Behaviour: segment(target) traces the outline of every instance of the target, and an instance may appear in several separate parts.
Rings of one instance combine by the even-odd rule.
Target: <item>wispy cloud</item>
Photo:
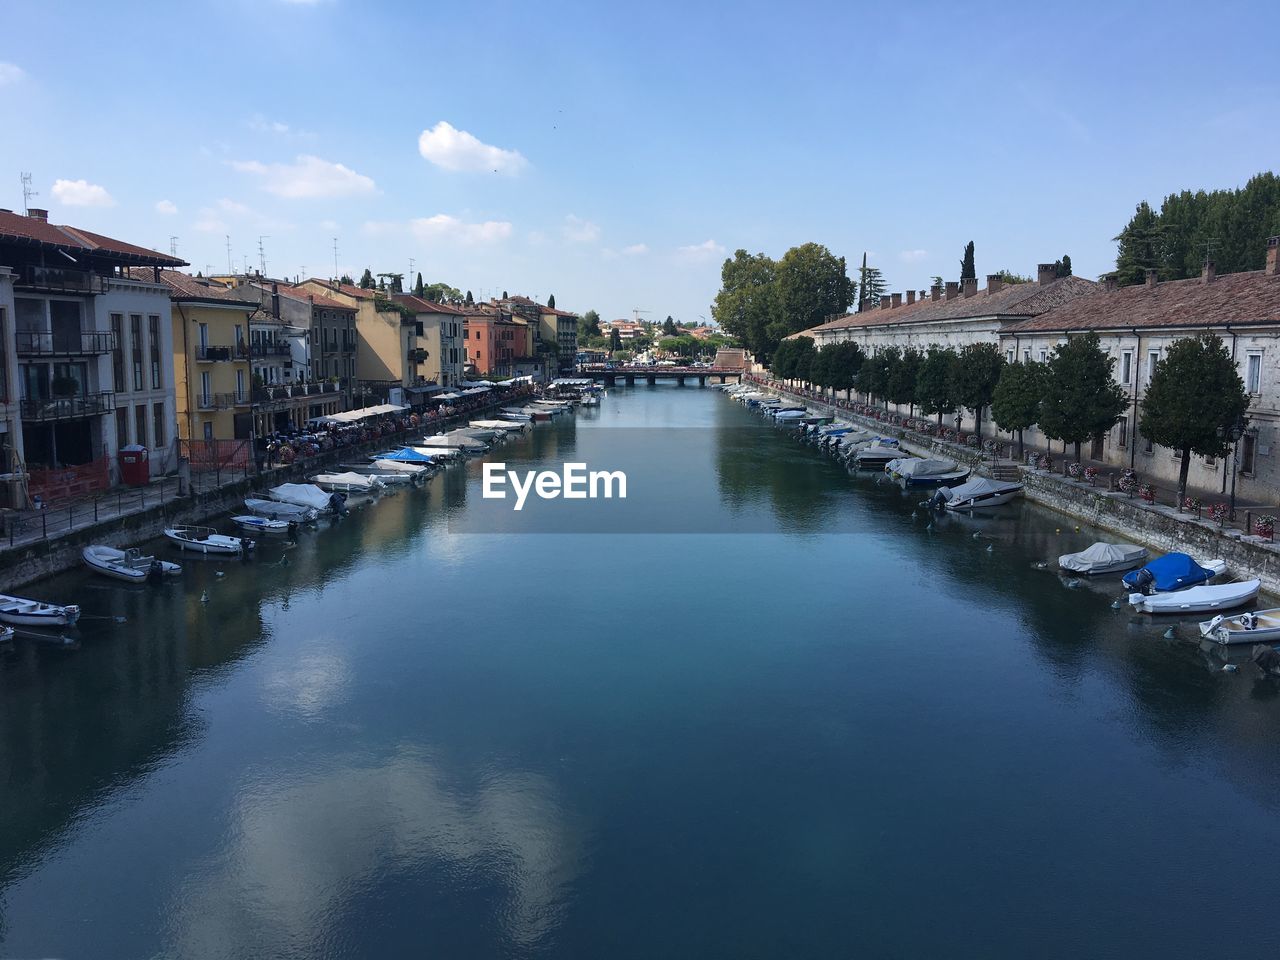
[[[725,247],[712,239],[708,239],[702,243],[678,247],[676,253],[682,259],[689,262],[704,262],[724,255]]]
[[[259,231],[290,231],[296,228],[293,224],[267,216],[244,203],[227,198],[220,198],[214,204],[202,207],[197,211],[197,220],[192,224],[195,231],[209,233],[226,233],[231,231],[231,223],[243,229],[247,227]]]
[[[432,217],[415,219],[410,222],[410,229],[417,238],[424,241],[439,240],[449,240],[470,245],[481,245],[497,243],[510,237],[513,232],[513,225],[506,221],[489,221],[470,223],[446,214],[438,214]]]
[[[417,144],[422,157],[440,168],[451,171],[490,171],[507,175],[517,175],[529,164],[526,158],[517,151],[486,144],[470,133],[456,128],[446,121],[440,121],[433,127],[421,133]]]
[[[174,203],[166,199],[158,201],[155,205],[156,212],[166,216],[170,215],[174,215],[178,213],[178,208]]]
[[[925,260],[928,256],[928,252],[923,249],[911,249],[902,251],[898,255],[899,259],[905,263],[916,263]]]
[[[590,221],[580,218],[570,213],[565,219],[562,229],[562,233],[565,239],[574,243],[594,243],[599,239],[601,230],[598,225]]]
[[[20,82],[26,75],[23,69],[12,63],[0,61],[0,87]]]
[[[57,179],[52,186],[52,194],[60,203],[66,206],[89,207],[110,207],[115,205],[115,201],[104,187],[90,183],[83,179],[75,180]]]
[[[638,243],[623,248],[621,252],[627,256],[640,256],[648,253],[650,248],[644,243]]]
[[[231,166],[237,171],[253,175],[259,179],[261,190],[289,199],[335,198],[376,193],[374,180],[339,163],[332,162],[310,155],[299,155],[293,163],[277,163],[265,164],[258,161],[232,161]]]

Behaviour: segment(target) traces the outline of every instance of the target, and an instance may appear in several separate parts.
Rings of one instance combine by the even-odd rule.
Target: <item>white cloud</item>
[[[58,179],[53,184],[52,195],[65,206],[106,207],[115,206],[115,201],[103,186],[88,183],[85,179],[73,180]]]
[[[224,233],[231,232],[227,221],[232,221],[242,228],[248,227],[261,232],[290,231],[296,228],[294,224],[264,215],[246,204],[225,197],[219,199],[212,205],[199,208],[193,228],[199,232],[216,233]]]
[[[692,262],[702,262],[722,256],[726,248],[712,239],[709,239],[699,244],[682,246],[677,248],[677,253],[682,259]]]
[[[591,243],[597,241],[600,236],[600,229],[598,225],[571,214],[565,217],[562,233],[566,240],[576,243]]]
[[[265,133],[287,134],[290,130],[289,124],[278,121],[269,121],[266,117],[261,114],[254,114],[247,123],[250,128],[256,132]]]
[[[25,73],[21,68],[14,64],[7,62],[0,61],[0,87],[11,84],[15,84],[21,81],[25,77]]]
[[[510,175],[516,175],[527,166],[527,160],[517,151],[504,149],[484,143],[467,131],[458,130],[446,121],[440,121],[432,128],[421,133],[418,144],[419,151],[423,158],[435,165],[449,171],[489,171]]]
[[[513,234],[513,225],[506,221],[489,221],[469,223],[444,213],[427,218],[418,218],[409,222],[410,230],[421,241],[448,240],[470,245],[493,244],[507,239]]]
[[[627,256],[640,256],[648,253],[649,249],[645,243],[638,243],[623,248],[622,253]]]
[[[155,205],[155,211],[163,215],[173,215],[178,213],[178,209],[176,205],[167,199],[159,200]]]
[[[925,260],[928,256],[928,252],[923,249],[912,249],[901,251],[898,256],[901,261],[907,263],[915,263]]]
[[[377,187],[372,179],[356,172],[340,163],[335,163],[310,155],[299,155],[293,164],[278,163],[266,164],[256,161],[232,161],[231,166],[238,171],[258,176],[262,190],[276,195],[291,199],[331,198],[374,193]]]
[[[199,217],[193,224],[193,229],[199,232],[219,234],[230,232],[226,222],[217,217],[210,208],[202,208]]]
[[[335,221],[331,219],[321,220],[319,226],[323,229],[330,232],[337,231],[339,228],[339,224]]]
[[[217,201],[217,205],[220,210],[231,215],[243,217],[252,215],[253,211],[245,204],[226,198],[222,198]]]

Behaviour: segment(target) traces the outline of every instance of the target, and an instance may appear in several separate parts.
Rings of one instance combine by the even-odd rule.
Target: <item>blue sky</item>
[[[955,280],[964,243],[974,239],[979,275],[1005,268],[1033,275],[1036,263],[1070,253],[1079,275],[1094,276],[1112,267],[1115,236],[1138,203],[1179,189],[1236,186],[1280,157],[1279,89],[1268,19],[1257,7],[1219,3],[1004,5],[801,3],[384,3],[350,0],[192,0],[179,4],[9,1],[0,52],[0,206],[21,210],[20,171],[30,171],[50,218],[166,250],[171,235],[192,269],[226,270],[228,233],[235,263],[256,265],[262,234],[269,273],[331,276],[335,235],[342,271],[413,269],[481,295],[521,292],[614,319],[639,308],[689,321],[708,315],[723,258],[739,247],[780,256],[790,245],[817,240],[855,264],[866,249],[894,290],[926,287],[934,273]]]

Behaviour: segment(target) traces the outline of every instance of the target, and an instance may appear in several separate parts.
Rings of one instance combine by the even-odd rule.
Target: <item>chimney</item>
[[[1214,281],[1216,274],[1216,264],[1212,259],[1206,258],[1203,265],[1201,279],[1203,283],[1208,283]]]
[[[35,208],[29,208],[27,214],[28,218],[43,222],[48,222],[48,213],[47,209]]]
[[[1044,286],[1052,282],[1056,279],[1056,265],[1052,263],[1046,264],[1042,263],[1037,266],[1038,285]]]
[[[977,282],[976,278],[967,278],[963,280],[963,296],[966,298],[973,296],[977,293]]]
[[[991,274],[987,276],[987,291],[988,295],[997,293],[1003,288],[1003,282],[1000,274]]]
[[[882,296],[879,302],[880,309],[885,310],[890,309],[892,305],[890,296]]]
[[[1280,237],[1274,236],[1267,239],[1266,263],[1265,270],[1266,275],[1271,276],[1276,276],[1280,275]]]
[[[958,290],[958,283],[953,281],[945,283],[945,299],[949,301],[956,297]]]
[[[915,303],[916,297],[916,290],[907,290],[906,293],[906,301],[907,305],[911,305]]]
[[[924,289],[920,289],[918,296],[918,298],[922,303],[926,298],[926,292]]]
[[[892,306],[896,309],[902,305],[902,293],[892,293]]]
[[[1115,292],[1118,288],[1118,280],[1115,274],[1107,274],[1102,279],[1104,292]]]
[[[942,288],[940,284],[936,284],[931,287],[931,292],[930,299],[935,302],[940,299]]]
[[[1157,270],[1153,268],[1148,268],[1145,272],[1145,283],[1148,288],[1152,288],[1158,283],[1157,274]]]

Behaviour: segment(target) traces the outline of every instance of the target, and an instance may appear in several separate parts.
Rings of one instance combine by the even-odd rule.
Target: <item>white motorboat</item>
[[[330,493],[363,494],[375,493],[383,487],[382,483],[374,477],[349,471],[344,473],[318,474],[308,478],[311,483]]]
[[[522,408],[513,407],[511,408],[503,408],[499,411],[504,418],[519,422],[528,422],[532,420],[532,414],[526,411]]]
[[[181,565],[143,554],[136,547],[124,550],[105,545],[88,545],[82,551],[82,559],[90,569],[107,576],[130,583],[159,582],[165,577],[181,575]]]
[[[262,535],[269,535],[284,536],[296,531],[298,522],[255,515],[237,515],[231,517],[232,522],[245,531],[252,532]]]
[[[1002,482],[982,477],[978,477],[953,488],[940,487],[932,498],[928,501],[931,506],[940,507],[950,510],[971,510],[1007,504],[1023,491],[1023,484]]]
[[[492,428],[469,427],[461,427],[454,431],[457,434],[471,437],[485,443],[492,443],[496,440],[505,440],[506,432],[497,430]]]
[[[895,478],[902,480],[908,487],[931,487],[948,486],[954,483],[963,483],[972,471],[967,467],[961,467],[956,461],[944,458],[905,458],[888,463],[884,470]]]
[[[886,445],[880,441],[871,445],[858,449],[853,455],[853,460],[857,468],[862,469],[876,468],[881,469],[890,461],[901,457],[903,452],[895,446]]]
[[[1261,643],[1270,644],[1280,642],[1280,608],[1245,613],[1234,617],[1217,616],[1199,625],[1202,637],[1224,645]]]
[[[454,448],[438,446],[429,447],[423,446],[413,446],[408,448],[414,452],[430,458],[434,462],[443,462],[461,460],[465,452],[459,448]]]
[[[425,437],[415,445],[415,449],[421,448],[432,449],[449,449],[458,450],[468,453],[480,453],[487,449],[488,445],[482,441],[456,431],[452,431],[448,433]]]
[[[342,495],[327,493],[315,484],[307,483],[303,484],[287,483],[271,488],[268,495],[279,501],[304,507],[314,510],[318,513],[341,512],[341,498],[335,502],[334,498]]]
[[[385,482],[388,476],[395,475],[403,476],[409,480],[422,479],[431,475],[432,471],[430,467],[426,465],[410,463],[400,461],[381,459],[375,459],[371,465],[373,470],[377,471],[380,478]]]
[[[253,498],[245,498],[244,503],[247,509],[259,516],[280,520],[306,523],[316,521],[319,512],[314,508],[276,500]]]
[[[58,605],[25,598],[0,594],[0,621],[19,626],[45,627],[73,625],[77,620],[81,613],[79,605]]]
[[[1129,602],[1137,612],[1170,615],[1228,610],[1241,606],[1255,599],[1260,589],[1261,581],[1254,579],[1240,582],[1221,584],[1206,584],[1176,591],[1151,594],[1134,593],[1129,595]]]
[[[255,543],[251,540],[219,534],[214,528],[194,525],[180,525],[164,529],[165,537],[178,548],[188,551],[208,555],[240,555],[253,549]]]
[[[507,433],[526,432],[532,428],[527,421],[512,421],[500,420],[473,420],[469,422],[469,428],[476,428],[494,430]]]
[[[1059,556],[1059,565],[1061,569],[1075,573],[1089,575],[1098,575],[1129,570],[1146,562],[1148,554],[1145,548],[1137,545],[1096,542],[1084,551]]]
[[[1204,584],[1224,575],[1228,569],[1225,560],[1218,558],[1200,563],[1185,553],[1173,552],[1164,555],[1123,576],[1122,583],[1131,591],[1145,593],[1173,592]]]

